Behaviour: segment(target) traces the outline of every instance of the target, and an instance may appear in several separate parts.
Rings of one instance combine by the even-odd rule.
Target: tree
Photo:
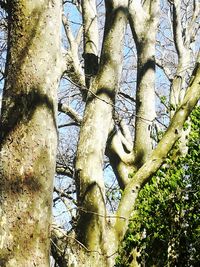
[[[136,200],[141,189],[165,161],[175,142],[181,138],[181,146],[185,147],[186,133],[183,129],[184,124],[200,97],[199,81],[200,77],[199,58],[195,49],[191,51],[191,44],[195,43],[198,24],[199,4],[195,1],[181,4],[176,0],[172,2],[146,1],[119,1],[109,0],[105,1],[105,16],[104,31],[101,45],[98,34],[98,21],[101,26],[102,1],[89,0],[77,1],[63,1],[63,29],[66,35],[61,50],[60,43],[61,1],[46,0],[40,1],[21,0],[19,1],[0,1],[1,6],[8,12],[8,45],[1,118],[1,191],[2,198],[1,209],[2,215],[0,220],[3,230],[0,236],[2,246],[0,259],[3,266],[48,266],[49,228],[51,223],[50,216],[57,136],[56,127],[57,105],[56,92],[61,75],[63,84],[66,79],[71,80],[70,92],[74,92],[75,101],[71,107],[62,101],[58,102],[58,110],[71,118],[71,122],[62,126],[81,126],[75,159],[70,152],[75,150],[71,143],[66,153],[58,153],[56,169],[57,174],[71,177],[76,189],[72,191],[70,186],[60,190],[55,185],[56,199],[66,200],[71,198],[78,209],[69,232],[52,223],[52,254],[58,266],[113,266],[118,248],[123,239],[136,204]],[[152,132],[157,129],[155,121],[159,121],[156,114],[156,64],[161,69],[163,80],[165,74],[170,79],[166,82],[171,86],[169,104],[161,98],[171,116],[162,138]],[[128,40],[134,40],[137,57],[136,97],[126,92],[122,83],[125,72],[122,62],[126,51],[123,44]],[[106,192],[103,172],[105,155],[106,155],[117,179],[121,194],[119,204],[114,214],[108,214],[106,203]],[[177,55],[177,65],[173,68],[166,64],[166,57],[161,57],[156,50],[156,44],[160,42],[159,47],[169,38],[173,53]],[[172,32],[168,31],[165,37],[157,37],[157,27],[162,32],[167,26],[166,22],[159,24],[159,12],[171,14]],[[66,15],[70,6],[76,7],[84,24],[77,31],[70,20],[70,15]],[[128,115],[124,120],[120,111],[122,104],[127,109],[132,109],[133,120]],[[120,95],[132,103],[126,104],[118,99]],[[81,66],[81,52],[84,60],[84,73]],[[81,102],[79,113],[74,106]],[[61,97],[65,98],[68,93],[61,91]],[[131,133],[128,122],[134,126]],[[183,149],[178,149],[177,153],[185,153]],[[98,49],[102,45],[100,57]],[[83,31],[83,43],[80,39]],[[128,33],[126,25],[130,25]],[[75,192],[78,200],[73,197]],[[173,41],[170,40],[173,32]],[[81,112],[84,106],[83,117]]]

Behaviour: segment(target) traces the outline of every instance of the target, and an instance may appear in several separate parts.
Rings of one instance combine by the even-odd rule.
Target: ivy
[[[119,256],[116,261],[116,267],[125,266],[129,266],[133,258],[133,251],[138,250],[138,256],[137,261],[142,262],[144,266],[188,266],[200,266],[200,203],[199,205],[200,194],[200,107],[197,107],[192,113],[190,117],[191,121],[191,130],[188,142],[188,154],[173,161],[173,151],[169,155],[167,160],[150,181],[144,187],[140,192],[137,200],[136,209],[131,221],[122,246],[119,252]],[[188,128],[187,124],[184,128]]]

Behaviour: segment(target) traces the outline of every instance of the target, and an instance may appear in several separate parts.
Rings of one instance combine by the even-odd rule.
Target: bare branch
[[[73,178],[73,170],[69,167],[64,167],[62,166],[61,168],[60,164],[57,164],[56,168],[56,172],[58,175],[69,176],[67,177]]]
[[[116,130],[114,127],[114,132],[112,131],[110,136],[109,138],[111,139],[109,147],[109,150],[112,150],[118,156],[120,160],[126,164],[130,164],[132,162],[133,164],[134,158],[132,154],[131,154],[133,146],[133,144],[129,142],[120,130]]]
[[[135,98],[134,98],[127,94],[123,92],[119,92],[118,94],[130,100],[135,103],[136,102]]]
[[[174,0],[172,4],[172,10],[173,26],[173,30],[174,42],[177,53],[179,57],[183,56],[184,51],[185,49],[182,34],[181,17],[181,12],[180,8],[181,2],[178,0]]]
[[[56,192],[59,196],[60,197],[64,197],[70,200],[73,200],[73,196],[72,198],[70,194],[74,194],[76,192],[74,191],[70,191],[58,189],[58,188],[54,186],[54,192]]]
[[[84,53],[83,58],[84,56],[85,69],[84,67],[85,73],[85,77],[86,87],[89,88],[90,86],[90,80],[91,76],[95,76],[97,74],[98,68],[98,46],[99,44],[98,29],[97,13],[96,6],[96,0],[83,0],[82,2],[81,0],[82,8],[83,19],[84,45]]]
[[[83,96],[84,94],[85,79],[84,76],[83,71],[81,67],[81,65],[78,54],[79,54],[79,46],[81,41],[82,27],[83,26],[80,27],[78,32],[76,38],[74,37],[70,28],[69,22],[66,16],[63,14],[62,18],[63,22],[63,24],[69,45],[68,51],[63,55],[63,73],[67,75],[76,85],[77,83],[80,89],[81,87],[81,92]]]
[[[73,84],[79,88],[81,92],[81,94],[85,87],[85,83],[84,76],[78,56],[78,48],[77,50],[75,46],[73,46],[73,50],[71,51],[66,51],[68,52],[64,55],[63,56],[64,60],[62,61],[64,62],[63,67],[63,71],[64,75],[68,75],[67,76]]]
[[[70,26],[67,18],[63,13],[62,18],[63,24],[65,31],[70,47],[70,49],[73,49],[73,47],[75,44],[75,40],[70,28]]]
[[[160,59],[156,58],[156,65],[161,69],[162,69],[165,75],[168,79],[170,81],[172,81],[173,77],[172,77],[170,69],[166,66],[166,63],[165,65],[162,59]]]
[[[191,43],[193,43],[195,40],[196,36],[196,32],[199,27],[200,27],[198,22],[197,24],[197,19],[200,13],[200,4],[198,0],[193,0],[193,14],[190,22],[187,27],[185,31],[185,37],[186,41],[185,42],[187,47],[189,47]]]
[[[76,36],[75,40],[78,46],[79,45],[80,45],[82,38],[83,30],[83,26],[81,26],[78,31]]]
[[[72,108],[65,104],[61,103],[59,103],[58,106],[58,111],[59,111],[66,114],[74,121],[79,125],[81,124],[82,120],[82,119],[76,111]]]
[[[62,128],[70,126],[80,126],[78,123],[74,122],[69,122],[69,123],[58,125],[58,128]]]
[[[129,181],[129,174],[133,169],[130,164],[134,162],[133,148],[133,144],[132,139],[130,136],[129,129],[126,129],[127,125],[126,127],[122,121],[119,129],[117,130],[116,126],[114,126],[114,122],[112,122],[112,126],[108,139],[107,143],[106,154],[109,158],[110,163],[117,178],[118,183],[121,189],[123,190],[128,183]]]
[[[151,1],[143,1],[143,7],[139,2],[141,1],[131,1],[130,5],[129,20],[132,33],[134,39],[136,44],[137,52],[137,81],[136,88],[137,86],[136,97],[136,110],[135,133],[134,147],[135,155],[135,163],[138,168],[145,162],[150,155],[152,150],[152,140],[150,134],[151,122],[147,122],[148,119],[152,121],[155,119],[155,54],[156,34],[156,30],[159,18],[158,13],[159,8],[158,1]],[[141,119],[142,116],[145,120]]]
[[[134,26],[137,32],[141,31],[143,28],[143,23],[147,17],[147,15],[144,10],[140,1],[130,1],[129,4],[129,21],[130,19],[133,25],[134,23]]]
[[[125,120],[122,119],[119,124],[121,135],[122,144],[123,144],[128,152],[132,152],[133,148],[133,140],[129,129],[127,124],[126,124]]]

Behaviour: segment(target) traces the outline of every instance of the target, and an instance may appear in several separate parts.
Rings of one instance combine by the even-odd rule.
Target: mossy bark
[[[60,41],[61,1],[40,0],[8,1],[8,9],[9,33],[8,40],[7,73],[3,95],[1,122],[0,142],[0,266],[12,267],[17,266],[21,267],[28,266],[49,266],[49,248],[53,181],[55,168],[55,161],[57,141],[56,117],[57,109],[57,89],[60,76]]]

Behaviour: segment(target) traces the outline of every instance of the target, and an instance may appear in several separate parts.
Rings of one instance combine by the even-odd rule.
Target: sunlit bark
[[[93,77],[97,74],[98,70],[98,56],[99,36],[98,28],[96,4],[96,0],[84,0],[82,1],[81,2],[82,6],[84,37],[84,56],[83,54],[84,59],[85,81],[87,88],[89,88],[91,79]]]
[[[108,136],[112,119],[113,104],[115,103],[115,97],[118,86],[121,70],[122,52],[123,40],[126,24],[126,12],[122,5],[115,5],[111,7],[107,2],[106,26],[105,28],[104,39],[99,72],[91,87],[92,92],[88,96],[86,107],[80,134],[76,162],[76,180],[78,193],[79,209],[79,218],[77,230],[78,232],[78,239],[90,250],[99,251],[106,256],[109,252],[109,246],[112,247],[108,239],[105,200],[105,193],[103,177],[103,160]]]
[[[137,62],[137,72],[136,105],[135,139],[134,147],[135,157],[135,164],[137,168],[141,167],[149,157],[151,153],[152,149],[152,143],[150,134],[151,130],[152,123],[155,118],[155,54],[156,34],[156,30],[158,23],[159,15],[159,11],[158,0],[154,1],[145,1],[143,7],[140,3],[136,4],[133,1],[130,5],[129,10],[130,14],[129,16],[130,24],[132,31],[134,39],[135,39],[138,57]]]
[[[7,65],[5,87],[4,86],[1,117],[0,170],[0,265],[7,267],[42,266],[49,267],[49,245],[53,183],[55,168],[55,161],[57,141],[57,129],[56,125],[57,107],[57,88],[61,72],[60,61],[60,41],[61,1],[50,1],[45,0],[39,1],[19,0],[21,1],[8,1],[8,18],[9,28]],[[52,26],[58,30],[52,32]]]

